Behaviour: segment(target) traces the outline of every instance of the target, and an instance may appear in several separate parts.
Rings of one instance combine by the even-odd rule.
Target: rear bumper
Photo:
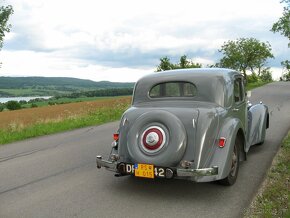
[[[207,176],[211,176],[218,175],[218,167],[216,166],[212,166],[214,167],[198,169],[186,168],[188,169],[182,168],[167,168],[170,169],[174,172],[173,173],[171,178],[176,177],[194,177]],[[97,156],[96,159],[97,168],[101,168],[102,167],[106,168],[106,169],[117,173],[124,174],[124,172],[120,172],[118,165],[121,164],[116,161],[112,161],[104,160],[103,161],[102,156]]]
[[[115,172],[117,172],[117,163],[118,165],[117,161],[110,161],[104,160],[103,161],[102,156],[97,156],[96,159],[96,164],[98,169],[100,169],[102,167],[106,168],[108,170]]]

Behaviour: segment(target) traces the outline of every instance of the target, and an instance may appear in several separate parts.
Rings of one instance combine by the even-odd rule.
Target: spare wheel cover
[[[173,114],[167,111],[163,110],[154,110],[143,114],[135,120],[128,133],[127,138],[127,142],[128,150],[130,157],[134,163],[148,163],[153,164],[159,166],[174,166],[181,161],[185,151],[187,139],[186,135],[186,131],[181,121]]]

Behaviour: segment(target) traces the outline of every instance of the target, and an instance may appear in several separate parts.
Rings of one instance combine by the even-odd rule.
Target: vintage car
[[[98,168],[104,167],[109,170],[116,172],[115,176],[133,175],[137,177],[152,178],[173,178],[190,180],[198,182],[220,181],[221,184],[228,185],[234,184],[238,174],[240,161],[246,160],[248,150],[252,145],[261,144],[265,141],[266,130],[269,125],[269,119],[268,108],[261,102],[253,106],[247,100],[244,77],[240,73],[230,69],[210,68],[201,68],[199,69],[187,69],[166,71],[152,74],[142,78],[135,84],[132,105],[122,116],[118,131],[114,136],[111,152],[107,160],[97,155],[96,162]]]

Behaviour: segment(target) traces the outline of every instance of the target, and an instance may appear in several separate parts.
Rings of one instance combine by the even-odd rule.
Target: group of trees
[[[65,96],[65,97],[72,98],[89,97],[95,97],[112,96],[121,96],[132,95],[133,91],[133,88],[114,88],[110,89],[103,89],[91,91],[75,92]]]
[[[23,108],[32,107],[30,108],[38,107],[36,103],[37,102],[45,101],[47,100],[42,98],[38,98],[28,101],[22,101],[24,100],[18,101],[14,101],[16,100],[9,101],[5,103],[0,103],[0,112],[1,112],[6,109],[7,110],[18,110]],[[26,106],[23,106],[24,105]]]
[[[271,80],[271,75],[269,79],[270,72],[266,65],[268,58],[275,58],[271,52],[271,47],[269,43],[261,42],[254,38],[242,38],[235,40],[230,40],[224,43],[219,51],[224,55],[216,65],[220,67],[231,68],[239,71],[243,73],[244,77],[247,78],[246,72],[249,71],[253,74],[256,74],[258,78],[266,78],[267,80]]]
[[[179,63],[175,64],[170,62],[170,59],[168,57],[164,57],[160,58],[160,64],[157,66],[157,70],[155,71],[161,71],[177,69],[192,68],[199,68],[203,66],[199,63],[195,63],[188,59],[186,55],[184,55],[180,57],[180,59]]]
[[[19,102],[15,101],[9,101],[6,103],[0,103],[0,112],[1,112],[6,108],[9,110],[16,110],[21,109],[21,104]]]
[[[259,79],[263,81],[272,81],[272,76],[269,67],[266,67],[267,59],[274,57],[271,51],[271,47],[268,42],[264,43],[254,38],[240,38],[236,40],[230,40],[224,43],[219,51],[223,54],[223,56],[218,63],[217,63],[208,67],[218,67],[229,68],[237,70],[243,73],[246,79],[247,77],[246,71],[251,71],[252,73],[251,78],[249,78],[251,82],[255,82]],[[199,68],[203,65],[199,63],[194,63],[188,59],[186,55],[182,55],[180,59],[179,63],[175,64],[171,63],[169,57],[164,57],[160,59],[160,63],[157,67],[157,71],[161,71],[168,70],[186,68]]]

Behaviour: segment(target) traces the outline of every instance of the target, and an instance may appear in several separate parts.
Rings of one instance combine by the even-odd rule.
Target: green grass
[[[289,203],[290,195],[290,131],[286,137],[283,142],[280,150],[273,162],[273,164],[268,173],[266,181],[261,193],[257,196],[251,206],[246,213],[244,217],[264,217],[268,218],[275,217],[290,217],[290,201]]]
[[[54,121],[43,123],[37,123],[33,125],[29,126],[23,128],[15,126],[10,126],[9,128],[0,130],[0,144],[4,144],[29,138],[39,136],[70,130],[83,127],[102,124],[108,122],[119,120],[124,111],[128,108],[129,105],[125,103],[120,103],[112,107],[106,107],[98,109],[94,112],[87,115],[68,118],[60,121]]]
[[[257,82],[249,83],[246,85],[246,89],[247,91],[251,90],[255,88],[258,88],[259,87],[267,84],[271,82],[265,82],[259,81]]]

